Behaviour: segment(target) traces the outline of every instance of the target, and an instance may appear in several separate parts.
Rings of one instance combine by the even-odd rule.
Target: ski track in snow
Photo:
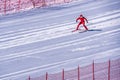
[[[71,31],[75,28],[71,26],[75,26],[75,24],[72,24],[74,25],[70,25],[69,27],[64,26],[56,28],[46,30],[30,33],[26,34],[19,36],[20,35],[13,37],[12,37],[5,39],[7,38],[0,39],[0,49],[3,49],[13,47],[22,45],[31,43],[35,42],[42,41],[55,38],[66,36],[71,35],[76,33],[77,32],[73,33]],[[101,28],[106,27],[119,25],[120,21],[120,18],[117,18],[118,19],[113,20],[115,19],[108,21],[107,21],[93,25],[90,25],[89,28],[92,28],[92,26],[96,26],[96,29],[98,25],[100,29]],[[120,14],[116,14],[116,15],[108,17],[100,19],[96,19],[95,21],[97,22],[103,20],[110,19],[117,16],[118,17],[120,16]],[[106,25],[108,26],[103,26]]]
[[[2,77],[4,77],[7,78],[7,76],[12,76],[12,75],[19,75],[19,74],[22,74],[23,75],[23,72],[24,74],[29,73],[30,71],[34,72],[35,71],[39,69],[42,69],[43,70],[44,68],[43,69],[41,68],[41,65],[40,68],[38,67],[37,68],[36,67],[31,69],[28,69],[28,70],[18,71],[19,72],[11,73],[11,74],[4,75]],[[114,52],[116,51],[119,52],[120,49],[118,48],[117,49],[112,49],[113,50],[107,51],[107,52],[103,52],[104,53],[104,55],[102,54],[102,56],[99,54],[90,55],[90,56],[94,56],[94,59],[96,58],[97,59],[101,58],[101,57],[105,57],[105,56],[111,56],[112,54],[115,54]],[[60,64],[64,64],[64,61],[63,62],[54,63],[54,64],[42,65],[45,66],[47,68],[52,66],[55,67],[55,65],[60,65]],[[67,63],[68,64],[68,62],[70,62],[75,60],[76,61],[77,59],[74,59],[74,60],[72,59],[72,60],[67,60],[67,61],[65,61],[65,63]],[[103,33],[104,34],[106,33],[109,34],[110,32],[113,32],[118,30],[110,31],[110,32],[105,32],[105,33]],[[116,55],[120,56],[116,52]],[[100,36],[100,34],[95,34]],[[83,57],[87,59],[88,57]],[[109,53],[109,54],[105,54],[105,53]],[[82,60],[83,58],[80,58]],[[110,53],[113,52],[112,54]],[[110,34],[113,35],[113,34]],[[96,55],[96,57],[95,56]],[[69,61],[67,62],[67,61]],[[50,65],[52,65],[50,66]],[[94,35],[95,36],[95,35]],[[93,36],[92,36],[93,37]],[[90,38],[90,37],[89,37]],[[82,42],[81,42],[82,43]],[[35,51],[36,52],[36,51]],[[99,55],[99,56],[98,55]],[[98,56],[98,57],[97,56]],[[92,60],[92,59],[91,59]],[[48,65],[49,65],[49,66]],[[3,79],[4,79],[4,78]]]
[[[13,47],[22,45],[27,44],[29,44],[35,42],[42,41],[46,40],[60,37],[65,36],[71,35],[76,33],[77,32],[74,33],[70,32],[74,29],[73,28],[72,26],[74,26],[76,25],[69,25],[71,26],[70,28],[65,26],[63,27],[55,28],[57,29],[46,30],[38,32],[36,32],[20,36],[17,36],[21,38],[17,38],[17,39],[14,37],[12,37],[16,39],[12,39],[14,40],[10,39],[10,42],[9,40],[5,42],[1,42],[0,45],[0,49],[3,49]],[[99,24],[93,25],[91,26],[100,26],[96,28],[100,28],[107,27],[119,25],[120,21],[120,18],[117,19],[105,22]],[[6,39],[1,40],[3,41]],[[90,26],[89,26],[90,28],[92,27]],[[103,26],[106,25],[108,26]]]
[[[9,24],[10,23],[11,24],[11,23],[18,23],[22,21],[27,21],[33,19],[33,20],[36,20],[40,18],[46,18],[47,19],[55,17],[56,18],[56,17],[60,17],[65,15],[72,14],[77,12],[77,8],[79,8],[79,6],[76,7],[76,9],[74,9],[74,7],[67,10],[63,10],[63,11],[57,11],[57,12],[51,14],[47,14],[47,16],[50,16],[46,18],[46,15],[43,14],[42,16],[39,16],[37,15],[37,16],[28,17],[26,19],[24,18],[23,19],[19,19],[19,20],[7,21],[7,22],[2,22],[2,23],[0,23],[0,24]],[[102,4],[107,3],[106,1],[95,2],[96,4],[93,4],[93,3],[91,5],[83,5],[81,6],[83,8],[85,7],[85,9],[81,11],[82,12],[82,11],[87,11],[88,10],[96,9],[101,7],[105,7],[106,6],[112,5],[117,3],[120,3],[120,1],[115,1],[113,3],[106,4],[104,6]],[[68,13],[63,15],[62,13],[63,13],[64,11],[67,11],[71,13]],[[92,8],[86,9],[86,7],[88,8],[89,7],[97,5],[97,7],[92,7]],[[75,10],[75,12],[71,12],[71,10]],[[59,14],[62,14],[62,15],[56,15],[57,14],[59,13]],[[3,26],[0,26],[1,27],[5,26],[3,25]],[[53,15],[56,15],[56,16],[53,16]],[[79,12],[79,11],[78,11]],[[44,15],[44,16],[43,16]],[[51,15],[52,15],[52,16]],[[32,21],[33,22],[33,21]],[[26,23],[26,22],[25,22]],[[21,24],[21,23],[20,23]]]
[[[8,60],[16,58],[30,55],[35,54],[42,52],[48,51],[60,48],[67,47],[73,45],[79,45],[79,44],[91,41],[90,38],[92,38],[104,35],[109,35],[107,34],[115,35],[112,33],[119,31],[120,31],[120,29],[115,29],[117,30],[107,31],[102,33],[96,34],[89,36],[79,39],[67,42],[65,42],[61,43],[48,46],[47,46],[40,48],[31,50],[25,51],[18,53],[14,54],[16,53],[12,54],[11,54],[4,56],[0,56],[0,61]],[[116,36],[116,33],[115,34]]]
[[[2,35],[0,36],[0,40],[2,41],[1,39],[4,39],[4,38],[7,39],[7,37],[10,37],[10,38],[19,35],[19,36],[24,34],[29,35],[30,34],[31,35],[32,33],[34,33],[34,32],[38,32],[43,30],[47,30],[48,29],[58,28],[59,26],[68,26],[74,23],[72,22],[71,23],[61,24],[61,25],[54,25],[49,27],[42,28],[42,29],[40,28],[40,29],[32,29],[33,30],[15,31],[15,32],[9,33],[7,35]],[[119,17],[120,15],[118,12],[120,12],[120,10],[115,10],[115,11],[112,11],[112,12],[110,11],[110,12],[107,12],[105,14],[99,15],[92,18],[92,17],[89,18],[90,21],[90,23],[95,23],[98,22],[116,17]],[[115,13],[118,13],[118,14],[115,15],[112,15],[112,16],[110,14],[115,14]],[[103,18],[101,18],[102,16],[106,16],[105,18],[104,17]],[[110,15],[109,17],[107,15]],[[95,18],[97,18],[96,20]],[[94,18],[95,20],[93,20]],[[99,19],[98,19],[99,16]],[[29,34],[28,34],[29,33]],[[31,33],[31,34],[30,33]],[[16,37],[15,38],[16,38]]]
[[[17,75],[22,74],[23,75],[32,71],[34,72],[35,71],[42,70],[46,68],[50,68],[55,67],[59,65],[59,66],[67,63],[67,64],[72,62],[72,63],[77,61],[81,61],[82,59],[82,61],[87,59],[88,58],[91,60],[100,59],[105,57],[109,57],[114,54],[115,55],[114,51],[115,53],[115,51],[119,52],[120,50],[120,48],[115,48],[117,49],[108,50],[108,51],[97,54],[87,56],[73,59],[70,59],[68,60],[55,63],[44,65],[41,66],[28,69],[19,71],[17,72],[12,73],[0,76],[0,78],[6,79],[8,77],[13,75]],[[90,63],[86,63],[81,65],[82,66],[83,65],[84,66]],[[116,54],[116,55],[120,56],[120,55]],[[108,54],[105,53],[110,53]]]
[[[45,29],[47,28],[42,28]],[[18,30],[17,32],[19,32]],[[119,13],[119,10],[118,11]],[[114,12],[114,11],[113,10],[113,12]],[[68,14],[67,13],[67,15],[68,15]],[[104,15],[104,14],[103,13],[103,15]],[[58,15],[58,17],[59,17],[59,16]],[[14,32],[14,31],[13,30],[13,32]],[[10,33],[9,32],[9,34],[10,34]],[[1,36],[2,36],[2,35],[1,34]]]
[[[47,17],[47,18],[45,17],[46,15],[45,16],[42,16],[42,17],[40,16],[40,19],[43,17],[43,18],[46,18],[47,21],[49,18],[52,18],[55,17],[56,19],[57,17],[65,16],[65,15],[74,14],[74,13],[80,13],[80,11],[76,10],[74,12],[71,12],[72,9],[68,10],[69,12],[67,14],[63,14],[58,16],[54,16],[55,14],[54,15],[52,14],[52,16],[50,14],[49,17]],[[11,21],[10,22],[8,21],[7,22],[9,22],[9,23],[7,23],[5,22],[5,24],[12,24],[12,23],[17,23],[18,24],[19,23],[19,25],[22,25],[24,21],[24,22],[27,23],[27,22],[25,22],[25,21],[28,21],[28,20],[33,19],[34,20],[36,19],[37,21],[40,21],[40,20],[37,20],[38,17],[38,15],[37,18],[35,18],[35,17],[33,18],[32,16],[30,19],[28,17],[27,20],[26,19],[22,19],[21,21],[18,20],[18,22],[14,22],[17,21],[17,20],[11,22]],[[105,7],[105,6],[113,5],[113,4],[118,4],[120,1],[115,2],[104,5],[104,6],[101,5],[94,8],[89,8],[89,9],[81,10],[82,13],[83,11],[87,11],[87,10],[93,10],[101,7]],[[64,12],[64,10],[61,12],[60,13],[63,13]],[[4,25],[1,25],[1,27],[4,27]],[[56,15],[58,12],[56,12]],[[0,24],[3,24],[4,22]],[[13,32],[13,31],[10,31],[10,32]],[[20,24],[19,22],[21,22]],[[102,3],[101,3],[102,4]],[[73,8],[74,9],[74,8]],[[34,18],[35,18],[35,19]],[[22,21],[22,22],[21,21]],[[33,22],[33,21],[32,21]],[[29,22],[30,23],[30,22]],[[24,29],[23,29],[24,30]]]

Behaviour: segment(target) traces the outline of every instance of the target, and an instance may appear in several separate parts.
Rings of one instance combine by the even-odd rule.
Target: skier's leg
[[[79,30],[79,26],[82,24],[80,22],[77,26],[76,30]]]
[[[86,30],[88,30],[88,29],[84,23],[83,25]]]

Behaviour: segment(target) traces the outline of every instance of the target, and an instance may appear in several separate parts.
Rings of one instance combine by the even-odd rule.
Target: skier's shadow
[[[90,31],[102,31],[102,29],[89,29],[91,30],[87,30]]]

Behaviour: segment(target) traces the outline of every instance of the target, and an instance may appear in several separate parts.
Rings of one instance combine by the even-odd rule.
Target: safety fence
[[[34,78],[33,79],[30,75],[27,80],[120,80],[120,59],[116,59],[118,60],[110,60],[107,62],[105,62],[95,63],[93,60],[92,64],[82,67],[80,67],[80,65],[75,69],[74,69],[67,71],[66,72],[63,68],[62,72],[57,73],[53,74],[48,74],[46,71],[46,74],[42,76]]]
[[[33,8],[39,7],[43,7],[56,4],[67,3],[72,1],[74,0],[0,0],[0,15],[2,15],[12,13],[18,12],[22,10],[27,10]]]

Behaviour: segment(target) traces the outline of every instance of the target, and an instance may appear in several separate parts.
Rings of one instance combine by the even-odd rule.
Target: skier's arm
[[[84,18],[88,24],[88,20],[84,17]]]
[[[76,23],[79,19],[78,17],[76,20]]]

